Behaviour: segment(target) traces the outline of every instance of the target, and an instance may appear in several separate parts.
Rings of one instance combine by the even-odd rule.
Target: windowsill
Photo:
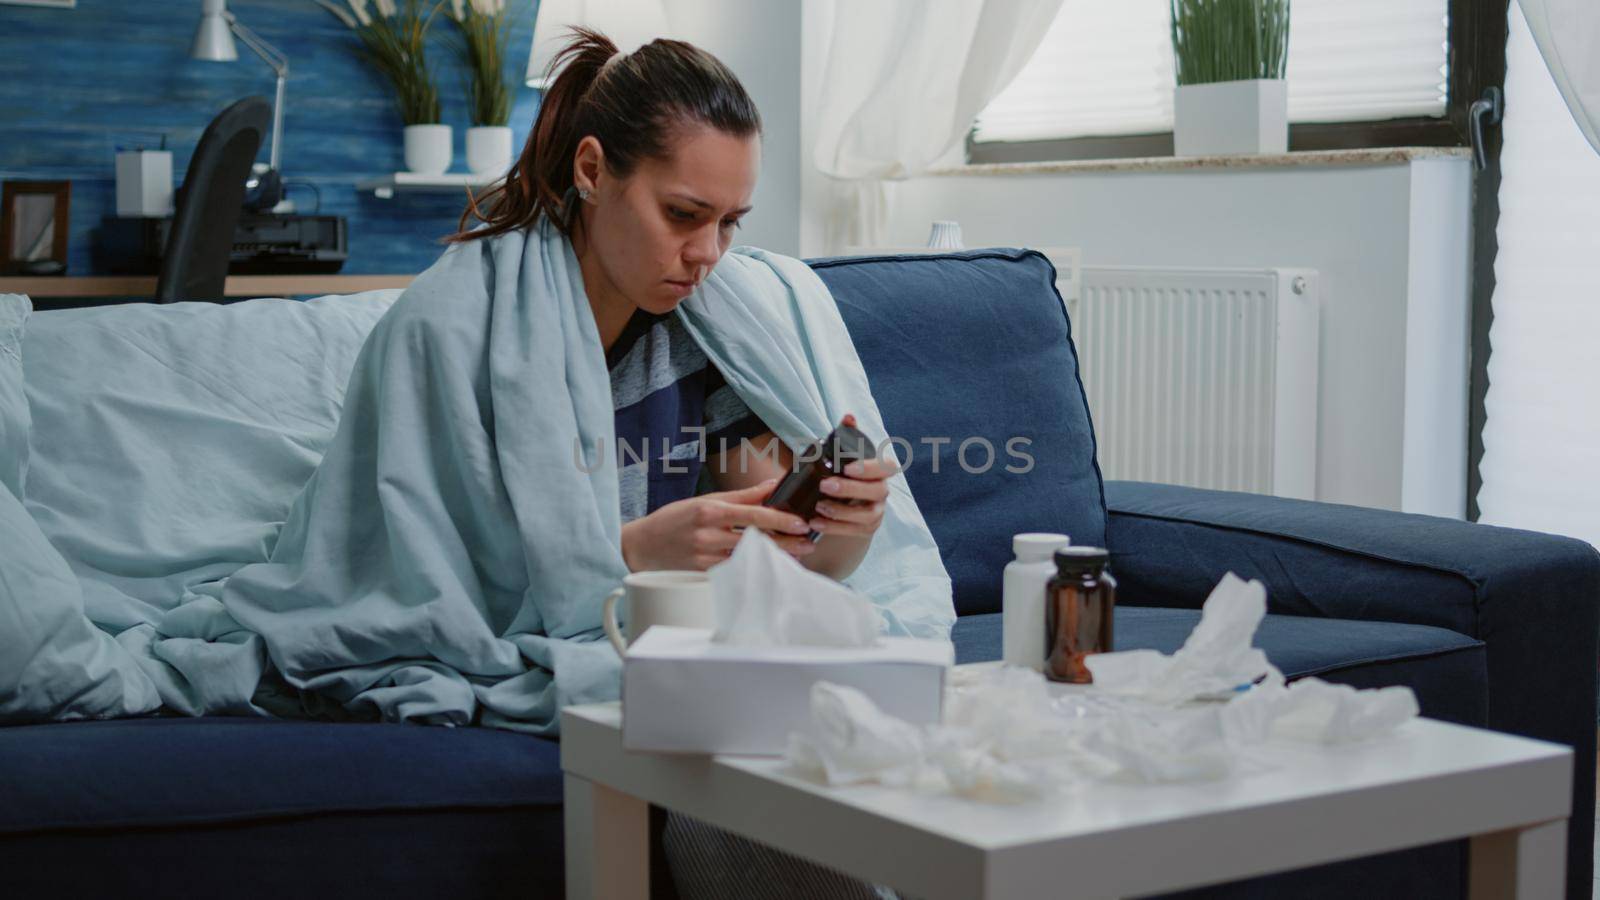
[[[1471,149],[1464,147],[1398,147],[1319,151],[1301,151],[1273,154],[1184,157],[1164,157],[973,164],[932,169],[926,174],[941,176],[1057,174],[1112,172],[1169,172],[1212,169],[1240,169],[1302,167],[1361,166],[1407,163],[1419,159],[1450,158],[1471,159]]]

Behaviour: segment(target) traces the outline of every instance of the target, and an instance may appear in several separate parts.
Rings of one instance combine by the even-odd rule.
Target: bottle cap
[[[1013,553],[1019,559],[1037,561],[1048,560],[1056,549],[1069,545],[1070,539],[1069,535],[1054,533],[1020,533],[1013,536]]]
[[[1097,569],[1107,564],[1109,560],[1109,552],[1104,548],[1084,546],[1070,546],[1057,549],[1054,553],[1054,560],[1058,568],[1064,571],[1080,571]]]
[[[823,441],[829,445],[824,447],[824,452],[828,452],[830,460],[836,461],[841,468],[845,463],[871,459],[876,457],[871,439],[863,432],[849,424],[841,424]]]

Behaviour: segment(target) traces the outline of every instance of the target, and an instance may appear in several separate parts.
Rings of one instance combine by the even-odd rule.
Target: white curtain
[[[1570,115],[1559,86],[1542,58],[1528,19],[1513,5],[1510,11],[1497,256],[1484,436],[1485,451],[1480,467],[1483,483],[1478,497],[1482,521],[1576,536],[1600,547],[1600,360],[1593,348],[1600,331],[1600,283],[1594,261],[1600,258],[1600,159]],[[1575,31],[1584,16],[1575,13],[1573,22],[1554,21],[1558,33]],[[1537,0],[1522,0],[1524,11],[1534,7]]]
[[[1600,152],[1600,4],[1593,0],[1519,0],[1529,29],[1564,101],[1591,146]]]
[[[919,175],[962,142],[979,111],[1012,80],[1040,44],[1063,0],[875,0],[839,6],[834,16],[819,99],[814,164],[834,181],[824,238],[831,253],[850,245],[884,245],[889,195],[884,181]]]

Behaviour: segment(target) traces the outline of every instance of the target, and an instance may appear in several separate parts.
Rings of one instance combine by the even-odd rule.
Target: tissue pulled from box
[[[805,568],[759,529],[747,527],[729,558],[709,569],[718,625],[713,637],[714,642],[753,646],[791,645],[855,647],[873,646],[883,629],[882,618],[869,600],[840,582]]]
[[[1096,686],[1054,694],[1039,671],[1009,666],[955,670],[946,688],[943,723],[916,727],[887,715],[856,689],[823,681],[811,687],[809,728],[790,735],[786,758],[791,768],[817,774],[832,786],[870,782],[931,792],[947,792],[985,802],[1017,802],[1058,794],[1089,781],[1184,782],[1222,778],[1250,767],[1252,748],[1283,740],[1329,744],[1362,741],[1387,733],[1419,714],[1415,696],[1407,687],[1360,690],[1307,677],[1289,686],[1251,642],[1265,609],[1264,590],[1229,573],[1208,600],[1194,633],[1176,655],[1140,654],[1134,662],[1110,667],[1120,691],[1106,690],[1094,661],[1130,653],[1089,656]]]
[[[1266,612],[1266,590],[1259,580],[1245,581],[1229,571],[1215,587],[1202,607],[1201,619],[1182,647],[1171,656],[1152,650],[1135,650],[1089,655],[1085,660],[1097,688],[1116,694],[1137,697],[1156,703],[1174,705],[1203,697],[1222,697],[1265,677],[1268,682],[1282,682],[1282,675],[1251,642]]]

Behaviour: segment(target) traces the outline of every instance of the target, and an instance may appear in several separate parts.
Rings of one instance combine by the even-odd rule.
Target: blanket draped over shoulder
[[[553,735],[562,705],[617,697],[620,662],[600,630],[601,599],[628,573],[620,551],[620,502],[609,373],[573,246],[547,219],[532,228],[456,245],[414,281],[373,329],[355,363],[337,431],[319,466],[294,503],[267,561],[246,565],[224,579],[199,586],[152,622],[118,637],[155,683],[164,704],[187,714],[344,714],[445,725],[480,724]],[[799,260],[743,246],[726,254],[705,282],[675,313],[739,395],[789,447],[797,449],[824,435],[848,412],[876,442],[888,436],[834,299],[814,272]],[[889,633],[947,639],[954,620],[950,581],[903,475],[895,475],[883,523],[864,561],[845,582],[875,602]]]

